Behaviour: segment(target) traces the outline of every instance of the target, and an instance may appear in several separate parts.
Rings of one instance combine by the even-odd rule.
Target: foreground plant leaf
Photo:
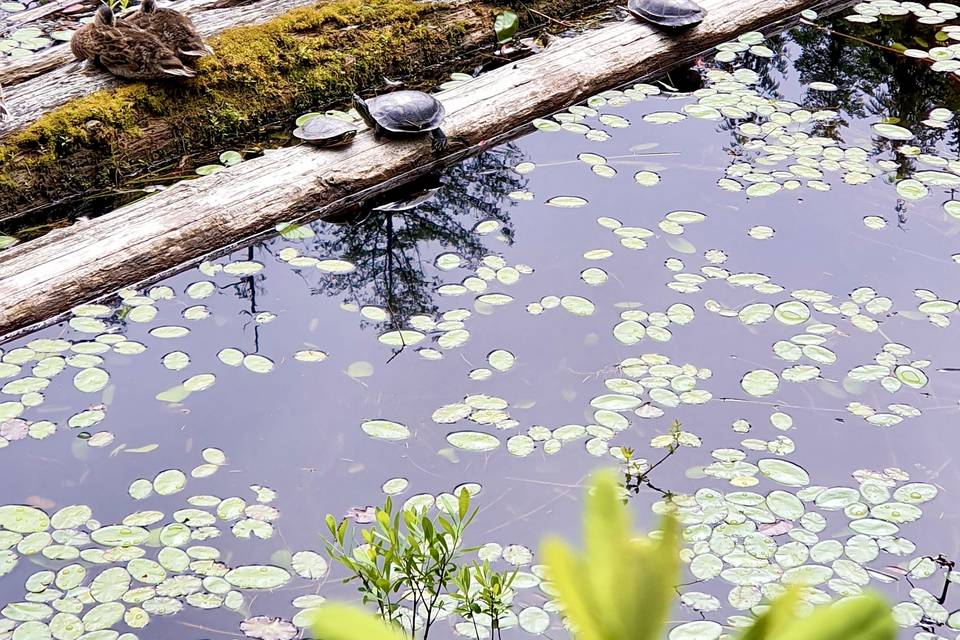
[[[800,600],[800,590],[796,588],[791,588],[774,601],[766,612],[755,620],[754,624],[743,632],[739,640],[765,640],[775,638],[796,619],[795,610],[796,606]]]
[[[892,617],[889,605],[881,596],[872,593],[845,599],[831,605],[817,608],[811,615],[798,620],[795,612],[803,591],[795,586],[775,600],[767,611],[739,636],[740,640],[893,640],[897,634],[897,626]]]
[[[314,637],[320,640],[406,640],[406,636],[377,617],[360,609],[342,604],[333,603],[322,605],[313,616],[312,629]]]
[[[877,594],[869,594],[864,596],[846,599],[829,606],[817,609],[813,614],[794,623],[781,632],[777,629],[776,640],[894,640],[897,636],[897,626],[893,619],[889,605]]]
[[[578,554],[562,541],[549,539],[543,546],[543,554],[560,601],[581,640],[653,640],[661,637],[674,596],[674,586],[678,582],[679,548],[678,526],[674,518],[665,518],[661,539],[637,538],[630,530],[628,512],[618,495],[618,486],[613,472],[595,474],[587,500],[584,524],[585,550]]]

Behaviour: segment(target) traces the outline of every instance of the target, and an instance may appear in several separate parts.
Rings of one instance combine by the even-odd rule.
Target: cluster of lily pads
[[[300,551],[290,555],[285,565],[253,564],[231,566],[208,541],[218,538],[227,527],[237,539],[270,538],[280,513],[272,504],[278,494],[267,486],[251,485],[252,497],[201,495],[187,497],[185,506],[168,514],[152,509],[133,511],[112,525],[98,521],[89,505],[66,505],[50,515],[40,508],[24,505],[0,505],[0,577],[12,571],[22,561],[36,561],[42,568],[26,577],[23,601],[6,603],[0,611],[0,637],[21,640],[136,640],[136,632],[147,627],[153,618],[175,615],[186,607],[203,610],[224,608],[248,616],[251,603],[247,593],[275,589],[298,577],[314,581],[327,577],[328,561],[315,551]],[[292,604],[301,610],[292,623],[264,616],[246,617],[239,625],[246,636],[263,640],[291,640],[309,622],[310,610],[323,601],[322,596],[298,596]],[[132,482],[127,493],[136,501],[181,494],[188,484],[187,475],[178,469],[165,469],[151,479],[141,478]],[[202,451],[203,463],[190,474],[195,478],[206,477],[228,462],[223,450],[208,448]],[[116,628],[132,629],[121,634]]]
[[[797,448],[792,439],[782,433],[770,440],[749,437],[741,442],[743,449],[716,450],[702,472],[740,488],[757,486],[763,478],[800,490],[793,493],[779,490],[764,495],[735,491],[732,505],[717,494],[723,513],[691,537],[700,551],[693,575],[704,581],[719,577],[734,585],[728,604],[746,610],[754,609],[789,583],[805,584],[809,605],[856,593],[872,580],[888,582],[903,576],[864,567],[883,552],[907,557],[916,550],[912,542],[896,535],[900,526],[920,518],[919,504],[937,496],[936,486],[920,482],[905,484],[907,474],[897,469],[855,472],[860,488],[811,487],[808,474],[795,463],[783,459]],[[831,188],[825,174],[838,171],[847,185],[862,184],[900,168],[893,160],[870,161],[871,148],[845,146],[837,140],[804,132],[802,127],[836,119],[836,111],[807,111],[799,104],[765,98],[752,88],[760,78],[752,69],[707,72],[708,87],[694,94],[699,103],[671,116],[657,111],[644,121],[668,124],[690,117],[743,121],[736,130],[747,140],[742,150],[759,154],[748,162],[734,163],[718,184],[727,190],[758,198],[804,186],[821,192]],[[835,324],[839,319],[866,333],[876,333],[895,307],[892,299],[862,286],[843,297],[817,289],[797,289],[775,303],[751,302],[736,309],[707,299],[705,309],[752,326],[774,318],[781,326],[801,328],[801,332],[772,346],[775,357],[795,363],[778,373],[763,368],[745,372],[741,383],[744,391],[753,398],[775,395],[782,380],[800,382],[821,379],[821,369],[839,361],[835,345],[848,336]],[[926,388],[929,360],[911,359],[909,347],[887,340],[873,364],[854,367],[843,378],[843,387],[859,394],[867,382],[878,381],[888,393],[913,392]],[[708,250],[701,274],[685,273],[682,259],[670,257],[665,268],[681,277],[667,285],[682,293],[696,293],[710,279],[769,296],[785,290],[762,273],[732,273],[720,266],[728,259],[724,250]],[[932,187],[957,187],[957,162],[901,143],[894,152],[935,168],[895,181],[898,197],[913,202],[929,196]],[[587,105],[534,124],[542,132],[568,131],[598,142],[607,139],[588,120],[600,117],[599,107],[647,98],[629,90],[602,94]],[[913,588],[910,600],[894,608],[901,625],[946,624],[949,617],[940,600],[922,588]],[[922,411],[908,402],[894,402],[879,410],[851,401],[846,410],[877,426],[891,426]],[[936,326],[947,327],[957,304],[928,290],[917,290],[918,312]],[[826,527],[826,517],[803,506],[805,502],[820,510],[843,510],[854,533],[845,544],[833,539],[819,540],[816,535]],[[720,62],[733,62],[743,51],[765,58],[774,54],[757,34],[748,34],[721,48]],[[939,565],[922,555],[900,564],[911,579],[932,577]],[[873,133],[893,143],[912,141],[914,134],[890,122],[875,123]],[[722,608],[713,594],[689,591],[683,602],[705,614]],[[644,248],[653,231],[628,229],[618,234],[625,248]],[[614,178],[603,156],[584,152],[576,157],[602,177]],[[572,208],[588,207],[586,198],[563,195],[544,199],[545,205]],[[581,271],[581,281],[593,287],[604,283],[608,276],[605,270],[592,266]],[[943,129],[954,117],[947,109],[933,109],[925,126]],[[626,345],[638,342],[639,328],[621,323],[614,336]],[[794,428],[793,417],[779,409],[770,415],[771,426],[784,431]],[[774,236],[774,228],[758,224],[747,231],[750,238],[765,240]],[[587,261],[612,257],[611,249],[590,249],[582,255]],[[709,631],[698,626],[698,638],[719,638],[723,626],[713,623]],[[513,437],[525,456],[534,449],[531,435]],[[726,526],[715,554],[710,551],[710,530]],[[597,222],[615,232],[623,227],[619,219],[604,217]],[[878,230],[887,223],[878,216],[865,216],[864,225]],[[543,165],[527,161],[514,166],[518,173],[529,173]],[[677,446],[671,434],[654,438],[653,446]],[[960,209],[951,199],[943,207],[948,216],[958,217]],[[810,89],[828,93],[838,89],[830,83],[814,83]],[[732,426],[736,432],[749,432],[752,425],[739,418]],[[748,450],[776,455],[750,463]],[[667,236],[674,229],[668,214],[658,230]],[[730,626],[743,626],[750,618],[735,616],[728,619]],[[640,416],[652,406],[660,416],[663,410],[648,402],[635,410]],[[537,315],[549,306],[540,301],[527,308]],[[694,506],[694,497],[678,496],[679,505]],[[686,436],[687,447],[700,445],[699,436]],[[532,192],[511,195],[518,200],[534,200]],[[624,407],[636,407],[640,399],[622,399]],[[960,616],[952,616],[950,627],[960,626]],[[786,535],[793,539],[785,544],[775,538]],[[609,452],[622,455],[621,447],[612,446]],[[932,25],[930,13],[917,12]],[[786,169],[767,169],[787,161]],[[675,637],[688,637],[680,626]],[[714,490],[701,490],[703,499]],[[629,426],[625,418],[618,431]]]
[[[53,30],[48,33],[38,27],[28,26],[14,31],[4,38],[0,39],[0,53],[6,58],[12,60],[25,58],[58,42],[68,42],[72,37],[73,32],[69,30]],[[0,6],[0,17],[7,13],[16,13],[25,9],[24,5],[19,2],[2,2]]]
[[[23,415],[47,402],[46,389],[60,376],[70,376],[74,389],[102,400],[68,417],[66,424],[92,447],[106,447],[115,441],[114,433],[107,431],[89,431],[104,420],[113,394],[113,384],[108,368],[108,357],[136,357],[149,351],[146,344],[128,337],[127,333],[134,324],[148,325],[147,335],[161,342],[174,342],[191,334],[189,323],[204,321],[213,316],[210,308],[201,302],[218,292],[220,286],[211,280],[197,280],[184,287],[183,295],[189,302],[182,304],[179,314],[186,324],[154,324],[161,303],[177,301],[177,291],[166,285],[154,286],[143,292],[132,289],[120,290],[114,304],[98,303],[80,305],[72,310],[67,326],[81,338],[37,338],[9,351],[0,350],[0,449],[25,438],[43,439],[55,434],[59,426],[52,420],[30,420]],[[185,402],[190,395],[210,388],[216,383],[216,374],[208,371],[189,375],[178,384],[157,393],[156,398],[163,402],[178,404]],[[246,353],[236,347],[226,347],[217,352],[221,364],[263,374],[272,372],[276,363],[270,358],[258,353]],[[249,259],[223,263],[203,262],[198,270],[210,279],[222,274],[236,279],[257,275],[265,265]],[[160,358],[161,366],[170,371],[186,370],[195,364],[187,352],[174,348]],[[328,356],[323,350],[311,347],[294,352],[291,357],[298,362],[321,362]],[[258,325],[272,322],[278,316],[270,311],[260,311],[253,319]],[[337,267],[329,267],[328,273],[338,273]],[[124,447],[128,451],[135,452],[139,449]]]
[[[852,486],[813,486],[805,470],[786,460],[764,457],[754,463],[740,463],[783,487],[764,494],[740,489],[727,492],[704,488],[691,495],[674,495],[653,505],[656,512],[675,507],[684,527],[684,538],[689,546],[682,554],[696,583],[712,583],[718,578],[727,585],[727,605],[742,611],[757,611],[756,607],[782,592],[788,584],[805,586],[805,607],[827,602],[837,597],[855,595],[873,583],[889,583],[902,576],[868,566],[883,553],[906,558],[904,574],[917,579],[932,577],[938,569],[929,557],[915,556],[916,544],[901,535],[900,527],[922,517],[921,505],[937,497],[938,489],[932,484],[909,481],[909,474],[899,469],[854,471]],[[717,596],[691,589],[684,594],[683,604],[698,612],[709,613],[722,609]],[[847,533],[842,537],[821,537],[832,519],[844,518]],[[926,612],[940,612],[943,604],[929,605],[911,622],[898,615],[903,626],[917,624]],[[726,620],[731,627],[746,626],[751,618],[736,614]],[[916,597],[926,604],[936,599],[921,588]],[[916,605],[902,604],[898,608],[917,613]]]
[[[844,17],[850,22],[867,24],[876,22],[886,17],[898,17],[913,14],[921,24],[932,25],[939,25],[951,20],[955,20],[960,14],[960,6],[952,3],[942,2],[933,2],[925,4],[918,2],[900,2],[896,0],[871,0],[864,2],[860,2],[852,8],[853,12]],[[925,57],[914,53],[913,57]]]
[[[598,457],[611,456],[615,464],[626,462],[627,457],[621,446],[611,446],[612,441],[630,426],[630,420],[622,414],[629,411],[641,418],[657,418],[664,415],[664,407],[671,408],[684,404],[703,404],[712,397],[708,391],[696,388],[697,381],[710,379],[712,371],[687,364],[682,366],[671,364],[668,357],[653,352],[621,361],[617,370],[626,377],[609,378],[604,382],[607,392],[592,398],[590,404],[594,422],[590,424],[566,424],[552,428],[541,425],[533,425],[506,438],[506,452],[518,457],[527,457],[540,448],[547,455],[557,454],[565,445],[583,440],[586,452]],[[435,410],[431,417],[439,425],[452,425],[465,421],[473,422],[472,428],[448,433],[446,441],[458,449],[476,452],[494,451],[503,444],[500,435],[479,429],[484,426],[509,433],[521,427],[521,422],[511,415],[509,402],[504,398],[483,394],[465,396],[462,401],[444,405]],[[404,426],[391,421],[376,420],[365,422],[362,426],[367,435],[388,440],[407,439],[412,433]],[[685,446],[695,436],[691,435],[680,444]],[[655,438],[653,448],[662,446]],[[649,400],[642,399],[645,392]]]

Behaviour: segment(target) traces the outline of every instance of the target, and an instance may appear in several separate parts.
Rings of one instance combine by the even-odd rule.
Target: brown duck
[[[92,61],[99,64],[116,76],[134,79],[148,79],[194,77],[196,72],[184,65],[175,52],[153,34],[115,18],[111,7],[104,5],[99,8],[92,23],[85,25],[76,31],[71,41],[71,49],[77,59]]]
[[[156,0],[142,0],[139,11],[124,20],[125,21],[152,33],[177,54],[183,62],[188,62],[213,52],[212,47],[206,46],[189,17],[173,9],[157,7]]]

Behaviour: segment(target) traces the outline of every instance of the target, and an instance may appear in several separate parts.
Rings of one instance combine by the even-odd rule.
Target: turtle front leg
[[[432,143],[431,141],[432,148],[435,153],[441,153],[446,149],[448,140],[444,132],[439,127],[431,132],[432,138]]]

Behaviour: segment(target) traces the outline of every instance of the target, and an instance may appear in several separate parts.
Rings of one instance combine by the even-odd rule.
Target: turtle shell
[[[358,131],[357,127],[341,119],[327,116],[318,116],[310,119],[293,131],[294,136],[304,141],[321,146],[334,146],[350,142]]]
[[[427,93],[410,90],[402,90],[367,99],[367,105],[372,117],[382,128],[392,132],[405,133],[427,132],[438,128],[445,116],[445,110],[441,102]]]
[[[691,0],[628,0],[628,9],[632,14],[657,25],[668,27],[683,27],[690,26],[700,23],[706,15],[706,10]]]

